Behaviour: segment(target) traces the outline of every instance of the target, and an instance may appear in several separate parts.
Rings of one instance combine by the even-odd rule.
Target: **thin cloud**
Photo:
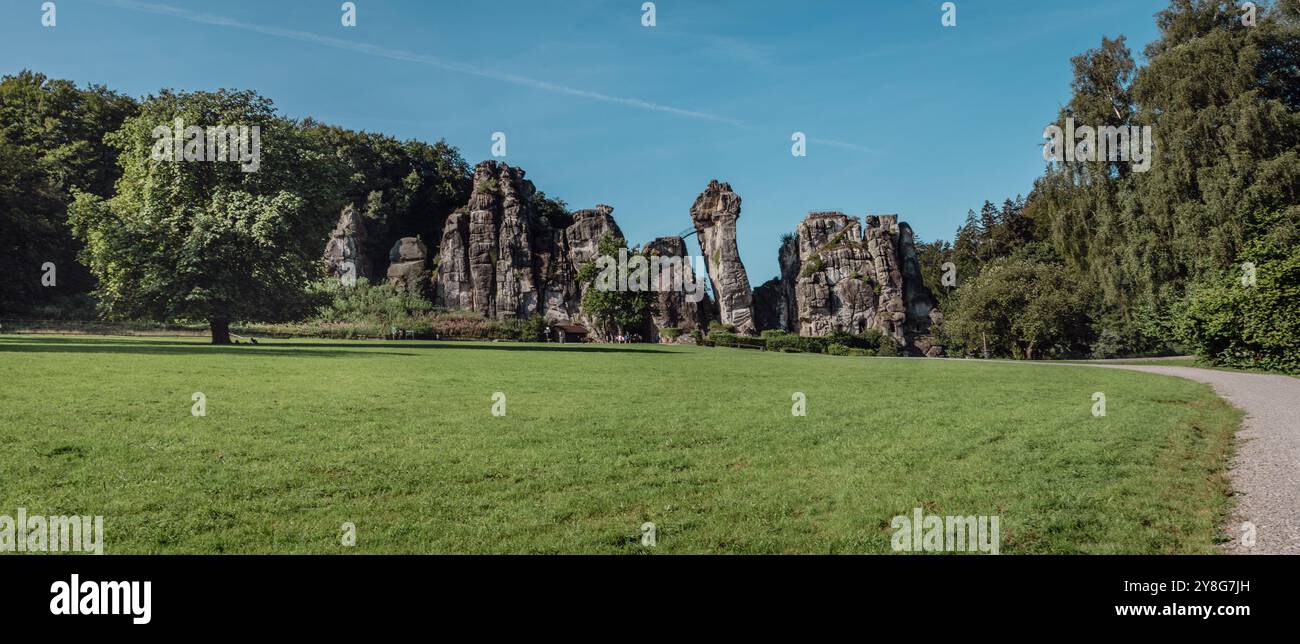
[[[496,80],[530,88],[691,118],[735,125],[743,125],[740,121],[723,116],[656,103],[636,98],[622,97],[599,92],[570,87],[551,82],[483,68],[470,64],[417,53],[315,34],[308,32],[254,24],[216,15],[197,12],[167,5],[123,0],[109,0],[101,3],[129,10],[177,18],[193,22],[232,28],[331,47],[389,59],[421,64],[459,73]]]
[[[637,98],[617,96],[600,92],[571,87],[548,81],[485,68],[471,64],[418,53],[321,35],[303,31],[266,26],[162,4],[124,0],[99,0],[99,4],[112,6],[127,10],[170,17],[197,23],[232,28],[395,60],[420,64],[448,71],[494,80],[539,90],[689,118],[726,124],[749,129],[754,128],[739,120],[715,114],[671,106]],[[809,138],[810,142],[862,152],[872,150],[855,144],[832,140]]]

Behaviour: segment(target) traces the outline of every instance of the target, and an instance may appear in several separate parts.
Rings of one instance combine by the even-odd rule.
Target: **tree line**
[[[328,232],[345,203],[359,204],[367,231],[363,251],[374,263],[360,269],[370,275],[382,275],[392,242],[407,235],[437,241],[446,215],[469,200],[471,169],[456,149],[445,142],[399,141],[389,136],[279,116],[270,100],[251,91],[177,92],[166,90],[139,100],[94,85],[83,88],[27,70],[0,80],[0,272],[0,315],[46,318],[157,320],[210,320],[215,339],[224,340],[231,320],[280,321],[303,316],[311,306],[305,286],[320,275],[320,255]],[[179,120],[185,123],[257,125],[261,133],[261,162],[256,172],[246,172],[236,163],[187,162],[159,163],[152,157],[156,128]],[[50,263],[58,269],[51,283],[42,283],[40,269]]]
[[[1063,125],[1067,119],[1094,127],[1151,126],[1155,137],[1155,156],[1146,172],[1111,159],[1050,161],[1027,195],[971,211],[952,242],[933,242],[920,247],[926,282],[934,287],[946,317],[942,332],[951,354],[997,357],[1111,357],[1191,351],[1216,364],[1300,371],[1300,174],[1300,1],[1267,3],[1251,26],[1244,23],[1242,9],[1230,1],[1175,0],[1155,17],[1161,35],[1143,49],[1144,64],[1139,65],[1122,34],[1072,58],[1071,96],[1050,124]]]
[[[1155,17],[1161,36],[1145,47],[1140,65],[1121,34],[1072,59],[1071,96],[1047,126],[1072,121],[1092,127],[1152,127],[1156,145],[1148,168],[1101,156],[1049,160],[1027,194],[970,213],[953,239],[918,246],[925,281],[935,291],[946,319],[937,332],[951,354],[1016,358],[1107,357],[1193,351],[1216,363],[1300,372],[1300,0],[1265,3],[1257,20],[1246,26],[1235,3],[1224,0],[1175,0]],[[302,318],[313,306],[308,285],[321,275],[320,251],[343,204],[357,204],[366,228],[363,274],[381,276],[394,240],[413,235],[435,245],[447,214],[469,201],[471,169],[455,148],[283,117],[269,99],[251,91],[162,92],[139,99],[25,71],[0,79],[0,275],[0,316],[209,321],[216,341],[224,341],[231,320],[281,321]],[[159,162],[153,157],[154,129],[177,121],[196,124],[258,126],[261,157],[257,172],[244,172],[238,163]],[[644,303],[596,294],[583,307],[606,327],[626,326],[647,316]],[[566,205],[538,193],[537,212],[563,219]],[[44,266],[57,267],[57,280],[41,280]]]

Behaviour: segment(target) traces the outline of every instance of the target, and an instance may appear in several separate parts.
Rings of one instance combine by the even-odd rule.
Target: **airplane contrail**
[[[684,117],[721,123],[749,129],[753,128],[740,120],[710,113],[671,106],[637,98],[617,96],[601,92],[571,87],[552,82],[485,68],[468,63],[397,49],[290,29],[255,24],[221,16],[194,11],[169,5],[131,0],[96,0],[101,4],[134,11],[177,18],[193,22],[237,29],[340,49],[352,51],[372,56],[420,64],[458,73],[495,80],[529,88]],[[855,144],[827,139],[810,139],[810,141],[841,148],[865,152],[870,149]]]

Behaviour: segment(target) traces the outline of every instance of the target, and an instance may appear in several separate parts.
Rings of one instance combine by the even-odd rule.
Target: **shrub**
[[[541,341],[546,327],[544,319],[539,315],[534,315],[527,319],[512,319],[487,321],[485,327],[488,339],[511,340],[532,342]]]
[[[899,348],[893,336],[881,334],[876,355],[882,357],[895,357],[899,355]]]
[[[832,343],[827,346],[826,353],[835,356],[846,356],[850,355],[850,347],[837,343]]]
[[[382,325],[406,322],[411,318],[420,316],[433,310],[433,304],[427,299],[417,294],[397,292],[390,284],[372,285],[368,280],[360,279],[352,286],[347,286],[334,279],[328,279],[312,284],[308,290],[308,297],[316,306],[315,320],[322,322],[342,322],[365,323]]]
[[[858,343],[852,345],[860,348],[874,350],[879,347],[880,340],[883,335],[880,330],[874,328],[870,328],[864,330],[857,335]]]
[[[674,340],[682,335],[682,329],[675,327],[666,327],[659,330],[659,333],[661,337]]]
[[[724,324],[716,320],[714,320],[709,323],[708,330],[709,336],[719,332],[735,334],[736,328],[732,325],[728,324]]]
[[[704,337],[702,332],[698,329],[691,330],[691,336],[697,345],[704,346]]]
[[[1212,281],[1194,287],[1173,317],[1176,336],[1202,358],[1214,365],[1273,370],[1300,375],[1300,231],[1286,226],[1280,216],[1265,221],[1276,226],[1275,230],[1251,242],[1239,257],[1243,265],[1224,272]],[[1245,261],[1254,264],[1255,282],[1252,286],[1243,283]]]
[[[763,340],[768,351],[792,352],[824,353],[829,343],[828,338],[818,337],[807,337],[791,334],[774,334]]]
[[[816,255],[801,267],[800,276],[803,277],[810,277],[823,269],[824,265],[823,261],[820,255]]]
[[[725,332],[718,332],[710,334],[710,338],[716,346],[739,348],[762,349],[766,349],[766,343],[763,339],[746,336],[737,335],[733,333]]]

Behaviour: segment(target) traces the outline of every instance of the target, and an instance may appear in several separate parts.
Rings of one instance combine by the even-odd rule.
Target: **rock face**
[[[747,275],[740,259],[736,238],[736,226],[741,210],[741,198],[726,184],[713,179],[691,208],[691,215],[707,265],[717,303],[721,322],[735,326],[738,333],[751,334],[757,333],[753,318],[753,297]]]
[[[428,252],[423,242],[413,236],[397,240],[390,252],[389,257],[391,262],[387,272],[388,281],[397,291],[422,295],[427,295],[430,285],[430,274],[428,266]]]
[[[324,261],[328,275],[347,281],[370,277],[369,261],[364,251],[367,236],[363,221],[354,205],[348,204],[342,211],[336,226],[331,233],[324,254]]]
[[[435,294],[435,303],[442,307],[471,310],[495,319],[524,318],[539,314],[549,322],[578,321],[581,293],[576,281],[578,269],[594,259],[600,238],[607,233],[620,238],[623,234],[612,218],[613,207],[602,205],[553,221],[540,216],[531,203],[536,189],[523,170],[494,161],[484,161],[475,168],[472,196],[466,206],[447,217],[439,247]]]
[[[821,337],[837,329],[855,333],[876,328],[911,354],[943,355],[931,328],[943,322],[931,292],[923,284],[912,230],[895,215],[871,216],[862,220],[837,212],[813,212],[783,241],[779,251],[780,276],[752,290],[738,251],[736,233],[742,199],[726,184],[713,180],[692,205],[691,218],[703,252],[715,300],[705,294],[682,237],[660,237],[646,245],[657,303],[649,340],[657,339],[659,329],[677,328],[682,338],[716,320],[735,326],[738,332],[751,335],[768,328]],[[624,238],[609,205],[567,213],[536,199],[536,189],[521,170],[496,161],[484,161],[475,167],[472,193],[467,204],[446,218],[431,274],[428,250],[418,237],[401,238],[391,249],[387,280],[402,292],[430,294],[439,307],[474,311],[493,319],[527,318],[538,314],[551,323],[586,323],[580,312],[582,288],[577,279],[579,269],[596,258],[599,242],[605,235]],[[343,210],[326,248],[325,261],[332,275],[344,276],[350,261],[362,278],[369,266],[365,255],[366,230],[356,207]]]
[[[657,305],[653,318],[653,340],[658,341],[658,329],[675,328],[681,331],[679,338],[689,339],[691,330],[705,330],[711,316],[712,306],[704,290],[703,277],[694,272],[685,241],[682,237],[659,237],[643,247],[651,257],[651,272],[652,288],[656,289]]]
[[[797,311],[795,305],[795,288],[800,268],[798,248],[798,242],[794,235],[787,235],[783,237],[778,256],[781,275],[765,283],[754,290],[754,312],[756,325],[759,330],[776,329],[791,331],[797,331]]]
[[[896,215],[868,216],[864,222],[837,212],[816,212],[806,216],[793,237],[783,242],[779,258],[783,276],[762,286],[754,297],[763,304],[760,316],[765,328],[782,329],[809,336],[823,336],[837,329],[854,333],[874,328],[894,338],[899,345],[919,353],[937,355],[943,353],[929,334],[932,323],[941,321],[931,292],[922,284],[912,231],[907,224],[898,222]]]
[[[575,268],[595,259],[600,239],[607,233],[617,238],[623,238],[622,232],[612,217],[613,207],[602,204],[592,209],[580,210],[573,213],[573,223],[564,229],[564,237],[567,242],[569,261]]]

